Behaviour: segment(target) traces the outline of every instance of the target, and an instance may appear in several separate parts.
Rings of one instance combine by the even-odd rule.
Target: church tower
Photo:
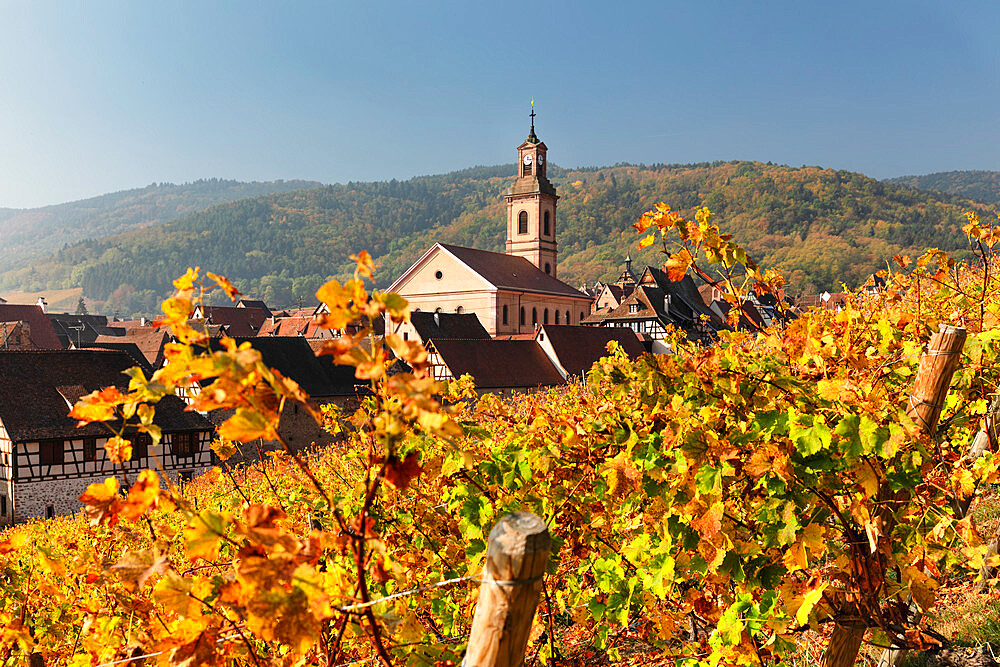
[[[506,254],[525,257],[541,270],[553,277],[557,276],[556,221],[556,190],[546,176],[547,161],[546,157],[547,147],[535,135],[534,120],[535,113],[532,106],[530,131],[526,140],[518,148],[517,177],[512,185],[505,192],[507,211],[507,231]]]

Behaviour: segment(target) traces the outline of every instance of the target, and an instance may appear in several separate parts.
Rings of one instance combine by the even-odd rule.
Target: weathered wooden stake
[[[542,577],[551,551],[551,539],[544,521],[533,513],[515,512],[502,518],[490,533],[482,582],[463,667],[518,667],[523,664],[529,633],[542,588]]]
[[[959,327],[941,324],[939,332],[931,337],[926,353],[922,356],[907,407],[906,412],[926,434],[933,436],[955,371],[966,339],[966,329]],[[838,625],[834,631],[823,659],[824,667],[847,667],[854,664],[866,628]],[[885,494],[887,510],[882,517],[883,532],[887,537],[891,535],[895,524],[892,511],[898,504],[909,500],[909,489],[904,489],[893,494],[887,487],[879,491],[880,498]],[[885,651],[880,664],[897,665],[906,651],[899,650]]]

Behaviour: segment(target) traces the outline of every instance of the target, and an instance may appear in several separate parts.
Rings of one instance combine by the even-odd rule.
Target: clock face
[[[532,157],[530,154],[526,154],[523,159],[523,163],[526,165],[530,165],[532,162]]]
[[[540,154],[538,157],[537,161],[540,165],[544,163],[544,156]]]

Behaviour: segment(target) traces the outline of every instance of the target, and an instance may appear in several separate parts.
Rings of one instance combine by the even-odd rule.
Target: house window
[[[533,325],[538,323],[538,321],[537,308],[533,308],[532,311],[532,321]]]
[[[46,508],[46,519],[50,519],[54,518],[55,514],[53,505],[47,505]]]
[[[505,325],[509,324],[508,323],[508,305],[503,305],[502,310],[502,323]]]
[[[404,341],[408,340],[408,332],[404,332],[403,335],[403,339]]]
[[[152,437],[147,433],[136,433],[132,438],[132,448],[133,448],[131,460],[136,461],[147,458],[149,448],[152,443]]]
[[[456,313],[458,314],[462,314],[464,311],[463,305],[462,307],[461,305],[456,308]]]
[[[55,465],[64,463],[64,442],[60,441],[39,442],[39,463],[42,465]]]
[[[565,313],[565,321],[567,325],[571,324],[571,315],[569,310],[568,309]]]
[[[633,303],[629,305],[629,313],[638,313],[640,309],[640,305],[637,303]]]
[[[544,269],[546,274],[551,274],[551,267],[549,263],[546,263]]]
[[[528,215],[526,211],[521,211],[518,216],[518,234],[527,234],[528,230]]]
[[[83,441],[83,460],[88,462],[91,461],[95,461],[97,457],[96,438],[85,438]]]
[[[439,280],[443,279],[443,275],[442,271],[439,270],[435,272],[435,278]]]
[[[584,317],[584,313],[581,311],[579,314],[579,321],[583,322],[582,321]]]
[[[555,310],[555,324],[560,324],[560,312],[557,310]]]
[[[549,236],[550,234],[550,214],[547,210],[544,214],[543,223],[543,231],[544,235]]]
[[[171,445],[171,453],[177,457],[190,457],[194,455],[196,450],[195,443],[195,433],[176,433],[172,434]]]
[[[8,512],[7,505],[7,495],[0,495],[0,515],[7,516]]]
[[[525,308],[521,306],[520,311],[519,324],[523,326],[524,325],[525,325],[526,318],[525,313]]]
[[[543,314],[543,318],[544,324],[548,324],[549,322],[549,309],[545,307]]]

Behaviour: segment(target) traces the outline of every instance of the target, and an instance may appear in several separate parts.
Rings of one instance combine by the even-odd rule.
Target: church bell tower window
[[[551,235],[550,228],[550,213],[545,210],[543,220],[543,233],[546,237]]]
[[[521,211],[518,216],[518,234],[528,234],[528,215],[526,211]]]

